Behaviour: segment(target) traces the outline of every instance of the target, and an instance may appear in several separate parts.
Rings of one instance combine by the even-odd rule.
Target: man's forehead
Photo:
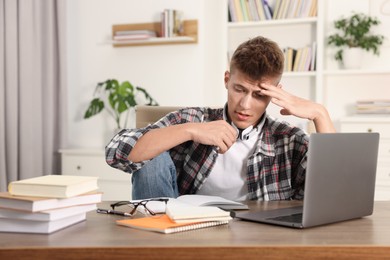
[[[250,83],[251,84],[260,87],[260,85],[264,83],[269,84],[276,85],[279,83],[280,79],[279,77],[263,76],[258,79],[254,79],[245,74],[238,70],[236,70],[232,73],[230,73],[232,77],[233,77],[238,80],[243,80]]]

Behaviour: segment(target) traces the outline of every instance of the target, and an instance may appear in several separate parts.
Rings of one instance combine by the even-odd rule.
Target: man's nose
[[[241,100],[242,101],[240,103],[241,107],[246,109],[250,108],[251,96],[249,95],[245,95]]]

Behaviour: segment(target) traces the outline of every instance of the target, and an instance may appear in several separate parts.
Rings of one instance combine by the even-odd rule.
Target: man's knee
[[[150,161],[146,164],[139,170],[133,174],[132,178],[133,188],[133,199],[143,199],[155,197],[176,197],[178,196],[176,180],[176,172],[174,164],[168,152],[165,152]]]

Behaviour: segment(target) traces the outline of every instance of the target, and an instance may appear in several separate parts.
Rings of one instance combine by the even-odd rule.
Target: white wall
[[[212,1],[206,5],[206,0],[82,0],[68,0],[68,80],[69,90],[68,94],[69,112],[68,147],[104,147],[112,135],[112,130],[115,126],[113,121],[106,113],[86,120],[82,118],[90,100],[97,82],[101,82],[113,77],[121,81],[129,80],[133,85],[145,87],[161,105],[176,105],[180,106],[205,105],[223,105],[225,98],[223,79],[225,55],[219,50],[223,49],[226,42],[223,26],[226,20],[226,10],[219,7],[224,5],[224,0]],[[184,14],[184,19],[198,19],[198,44],[148,46],[115,48],[104,42],[111,38],[111,26],[115,24],[153,22],[159,21],[159,13],[166,8],[171,8],[182,10]]]
[[[105,146],[115,126],[112,119],[103,114],[87,120],[82,118],[97,83],[110,78],[116,78],[123,81],[128,80],[133,84],[146,88],[161,105],[207,105],[214,106],[224,104],[226,97],[223,81],[223,74],[225,69],[227,44],[226,0],[68,0],[68,80],[69,90],[68,95],[69,111],[68,147],[100,148]],[[159,12],[166,8],[173,8],[183,10],[186,19],[198,19],[199,43],[187,45],[170,45],[114,48],[110,45],[103,42],[111,38],[111,24],[152,22],[159,20]],[[346,78],[325,77],[325,104],[336,122],[341,117],[351,114],[354,102],[360,98],[389,98],[389,74],[367,77],[363,75],[342,76]],[[330,30],[332,20],[342,15],[348,15],[353,10],[378,15],[379,7],[385,0],[325,0],[326,12],[325,31]],[[388,37],[380,58],[367,56],[365,62],[366,66],[386,69],[390,68],[390,50],[389,46],[390,34],[390,16],[382,16],[382,25],[377,29]],[[335,69],[337,65],[331,56],[332,50],[326,50],[325,69]],[[307,91],[303,89],[298,94],[305,97]],[[295,34],[292,30],[290,37],[293,41]]]

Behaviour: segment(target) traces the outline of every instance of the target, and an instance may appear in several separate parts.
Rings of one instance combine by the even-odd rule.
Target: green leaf
[[[101,112],[104,108],[104,102],[98,98],[94,98],[90,103],[89,106],[86,111],[84,115],[85,120],[86,119],[91,117]]]
[[[132,84],[128,81],[125,81],[119,86],[118,90],[118,94],[124,97],[131,95],[134,95],[134,88]]]

